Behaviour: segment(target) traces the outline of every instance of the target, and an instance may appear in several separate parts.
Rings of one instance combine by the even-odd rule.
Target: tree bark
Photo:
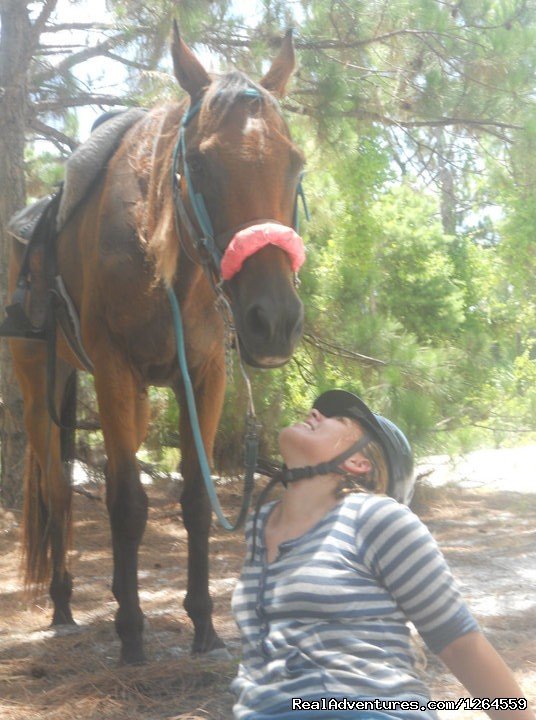
[[[11,240],[6,231],[6,225],[10,216],[25,203],[24,155],[27,96],[27,73],[32,54],[32,29],[29,17],[27,3],[20,0],[0,0],[1,35],[0,40],[0,186],[3,190],[0,194],[0,296],[2,305],[6,303],[8,288],[8,270]],[[14,377],[7,341],[0,338],[0,503],[5,507],[20,507],[22,493],[22,479],[25,438],[22,421],[22,401],[19,389]]]
[[[442,225],[445,233],[455,236],[457,228],[457,208],[455,182],[453,167],[450,160],[452,152],[445,141],[444,133],[442,129],[437,129],[436,134],[437,145],[436,143],[438,168],[438,182],[440,190],[440,205]]]

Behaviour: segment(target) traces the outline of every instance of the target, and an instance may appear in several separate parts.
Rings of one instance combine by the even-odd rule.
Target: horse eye
[[[191,173],[195,175],[201,174],[204,170],[204,160],[203,156],[199,153],[193,153],[188,155],[186,159]]]

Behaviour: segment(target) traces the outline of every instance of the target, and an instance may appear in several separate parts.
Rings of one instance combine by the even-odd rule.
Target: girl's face
[[[323,415],[316,409],[312,409],[304,420],[283,429],[279,435],[279,444],[281,453],[288,466],[315,465],[319,463],[329,461],[347,449],[363,435],[363,430],[356,422],[344,417],[327,417]]]

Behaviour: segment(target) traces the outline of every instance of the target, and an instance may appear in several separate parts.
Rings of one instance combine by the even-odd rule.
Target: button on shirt
[[[411,620],[431,650],[437,653],[458,637],[478,627],[461,598],[444,559],[425,525],[407,508],[388,498],[363,493],[348,495],[305,534],[280,546],[278,557],[268,565],[264,540],[265,523],[275,503],[264,505],[258,518],[255,558],[251,559],[252,520],[246,526],[248,556],[233,596],[233,611],[242,634],[243,658],[233,687],[239,698],[233,710],[235,718],[243,720],[261,713],[280,717],[291,709],[291,699],[348,698],[422,699],[425,703],[429,693],[415,671],[407,620]],[[419,711],[402,712],[394,717],[426,719],[436,715]]]

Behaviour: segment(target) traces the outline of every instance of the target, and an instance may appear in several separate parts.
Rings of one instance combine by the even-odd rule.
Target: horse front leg
[[[203,653],[225,647],[215,630],[212,621],[212,602],[209,592],[209,535],[211,523],[211,507],[202,477],[194,441],[184,391],[178,392],[178,400],[181,407],[180,420],[181,469],[184,485],[181,500],[183,519],[188,537],[188,570],[187,591],[183,606],[194,624],[193,653]],[[222,363],[214,362],[205,373],[203,379],[194,383],[200,429],[208,459],[212,457],[214,440],[220,417],[223,404],[225,385],[225,371]]]
[[[146,399],[145,391],[137,385],[131,372],[126,364],[106,353],[104,363],[95,364],[95,383],[104,438],[108,460],[106,472],[106,501],[111,525],[113,552],[113,577],[112,590],[118,604],[115,621],[116,630],[121,641],[121,663],[136,664],[146,661],[143,646],[143,614],[140,607],[138,589],[138,553],[145,527],[148,513],[148,500],[141,483],[135,454],[144,437],[147,424]]]

